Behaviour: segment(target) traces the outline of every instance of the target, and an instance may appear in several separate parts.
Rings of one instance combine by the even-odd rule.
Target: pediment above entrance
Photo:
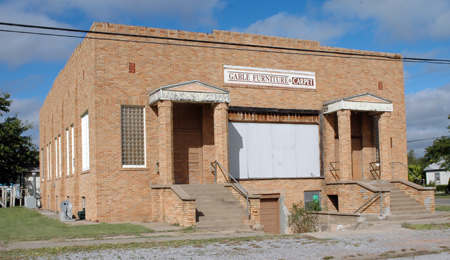
[[[379,112],[393,112],[393,102],[387,99],[378,96],[371,93],[362,94],[346,97],[340,99],[327,102],[323,104],[324,108],[324,114],[333,113],[339,110],[366,111]]]
[[[196,80],[167,86],[165,86],[157,89],[149,94],[150,105],[154,105],[157,101],[164,100],[186,102],[213,103],[230,103],[230,95],[228,90],[224,89],[208,84]]]

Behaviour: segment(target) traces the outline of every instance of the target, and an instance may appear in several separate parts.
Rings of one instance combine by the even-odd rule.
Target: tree
[[[6,117],[3,122],[0,123],[0,183],[12,183],[16,182],[22,172],[26,170],[26,165],[33,164],[37,164],[39,161],[39,154],[37,148],[32,142],[31,136],[23,136],[24,132],[32,128],[32,124],[27,122],[23,122],[18,118],[17,114],[11,117]],[[2,93],[0,96],[0,116],[3,116],[2,112],[9,112],[9,107],[11,104],[10,95],[6,93]]]
[[[433,144],[425,149],[425,160],[430,163],[441,163],[441,168],[443,168],[448,171],[450,170],[450,138],[444,136],[440,138],[433,141]],[[448,126],[447,129],[450,129],[450,126]],[[449,114],[448,119],[450,119],[450,115]]]
[[[423,169],[427,166],[427,162],[424,159],[423,157],[417,157],[417,155],[414,151],[413,149],[410,149],[407,156],[408,160],[408,171],[409,181],[414,182],[425,179],[424,173]]]

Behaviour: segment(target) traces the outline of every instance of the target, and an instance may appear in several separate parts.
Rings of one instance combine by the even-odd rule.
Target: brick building
[[[434,211],[434,202],[429,193],[407,182],[406,130],[403,67],[400,55],[320,46],[319,42],[222,31],[214,31],[210,34],[101,23],[93,23],[90,34],[76,49],[56,79],[40,112],[41,186],[43,208],[57,211],[61,200],[70,199],[76,211],[86,208],[86,219],[94,221],[158,221],[193,225],[199,222],[200,195],[195,192],[211,186],[213,190],[224,189],[246,208],[248,195],[248,217],[251,224],[273,225],[274,233],[288,233],[286,218],[292,203],[317,201],[330,212],[353,212],[378,213],[381,199],[383,214],[391,214],[390,191],[378,185],[383,179],[405,191],[428,210]],[[237,180],[241,186],[234,184],[227,172]],[[371,198],[365,207],[357,209]]]

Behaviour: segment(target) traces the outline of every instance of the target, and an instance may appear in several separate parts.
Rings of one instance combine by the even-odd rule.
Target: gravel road
[[[109,250],[73,253],[59,256],[52,259],[184,259],[290,259],[387,259],[391,258],[400,259],[450,259],[450,230],[433,230],[417,231],[402,229],[380,234],[349,235],[345,232],[328,239],[318,239],[306,236],[284,237],[259,241],[236,241],[203,245],[172,247],[161,247],[146,249],[124,250]],[[39,259],[49,259],[45,257]]]

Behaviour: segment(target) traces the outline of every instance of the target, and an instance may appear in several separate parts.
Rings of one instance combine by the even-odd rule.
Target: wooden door
[[[279,214],[278,199],[276,198],[271,198],[269,199],[261,199],[260,202],[260,219],[261,223],[264,227],[264,231],[267,233],[274,234],[280,234]]]
[[[203,183],[202,160],[203,147],[202,134],[202,105],[184,103],[174,103],[173,113],[174,137],[174,176],[175,184],[186,184]]]
[[[202,168],[202,135],[201,131],[174,131],[174,174],[175,184],[186,184],[203,183]]]
[[[362,139],[360,138],[352,138],[352,168],[353,180],[362,180]]]
[[[187,171],[184,169],[186,168],[185,157],[184,137],[183,132],[178,131],[174,131],[174,141],[173,139],[174,145],[174,178],[175,184],[186,184],[188,183],[187,174],[186,176]]]

